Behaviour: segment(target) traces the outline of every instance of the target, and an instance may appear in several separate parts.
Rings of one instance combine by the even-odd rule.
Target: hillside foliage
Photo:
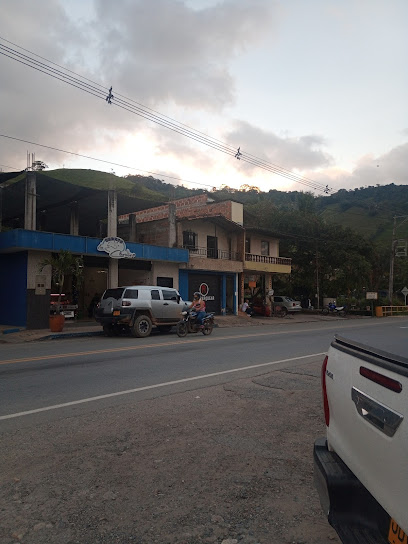
[[[278,290],[296,297],[315,297],[318,283],[320,296],[335,297],[364,305],[365,291],[375,291],[383,295],[385,304],[388,285],[392,234],[395,216],[399,217],[397,221],[396,238],[408,240],[408,186],[395,184],[339,191],[331,195],[316,196],[311,193],[276,191],[262,192],[256,187],[245,185],[238,190],[224,185],[217,190],[188,189],[166,183],[151,177],[129,176],[128,179],[166,195],[169,200],[206,192],[216,200],[234,200],[244,204],[245,225],[266,229],[280,239],[280,255],[292,258],[292,272],[291,276],[275,276],[274,285]],[[408,258],[395,258],[394,281],[394,291],[397,295],[396,302],[403,303],[403,297],[397,293],[408,283]]]

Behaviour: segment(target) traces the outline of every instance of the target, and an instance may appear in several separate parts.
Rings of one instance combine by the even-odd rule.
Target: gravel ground
[[[323,515],[313,483],[312,451],[314,439],[324,434],[320,387],[320,363],[315,362],[283,371],[271,372],[255,378],[235,380],[223,385],[207,387],[156,399],[139,401],[21,430],[3,433],[1,437],[0,542],[4,544],[123,544],[127,543],[148,544],[324,544],[340,542]]]

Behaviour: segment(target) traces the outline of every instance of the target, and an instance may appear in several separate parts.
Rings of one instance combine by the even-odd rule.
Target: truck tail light
[[[397,393],[400,393],[402,390],[402,384],[395,380],[384,375],[369,369],[365,367],[360,367],[360,374],[366,378],[380,385]]]
[[[130,301],[122,300],[122,306],[131,306],[131,302]]]
[[[326,356],[323,362],[322,367],[321,376],[322,384],[323,402],[325,421],[327,427],[329,426],[330,420],[330,413],[328,400],[326,383],[327,375],[326,373],[328,361],[328,356]]]

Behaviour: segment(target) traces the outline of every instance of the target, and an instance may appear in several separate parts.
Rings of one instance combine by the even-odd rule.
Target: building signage
[[[130,252],[130,250],[126,248],[126,244],[122,238],[116,237],[106,237],[98,244],[97,249],[99,251],[108,253],[110,257],[115,259],[130,258],[135,258],[135,253]]]
[[[210,295],[208,295],[209,291],[209,286],[205,283],[201,283],[200,288],[199,286],[199,291],[204,301],[215,300],[215,297]]]

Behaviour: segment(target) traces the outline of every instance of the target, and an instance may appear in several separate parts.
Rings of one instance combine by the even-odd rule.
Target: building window
[[[251,253],[251,249],[250,238],[246,238],[245,241],[245,253],[247,253],[247,254]]]
[[[158,286],[165,287],[173,288],[173,278],[171,277],[157,277],[157,279],[156,283]]]
[[[261,255],[264,256],[269,256],[269,241],[261,241]]]
[[[197,233],[190,231],[183,231],[183,247],[187,249],[193,249],[193,250],[197,248]]]
[[[213,236],[207,236],[207,257],[213,259],[217,259],[218,257],[218,241],[217,237]]]

